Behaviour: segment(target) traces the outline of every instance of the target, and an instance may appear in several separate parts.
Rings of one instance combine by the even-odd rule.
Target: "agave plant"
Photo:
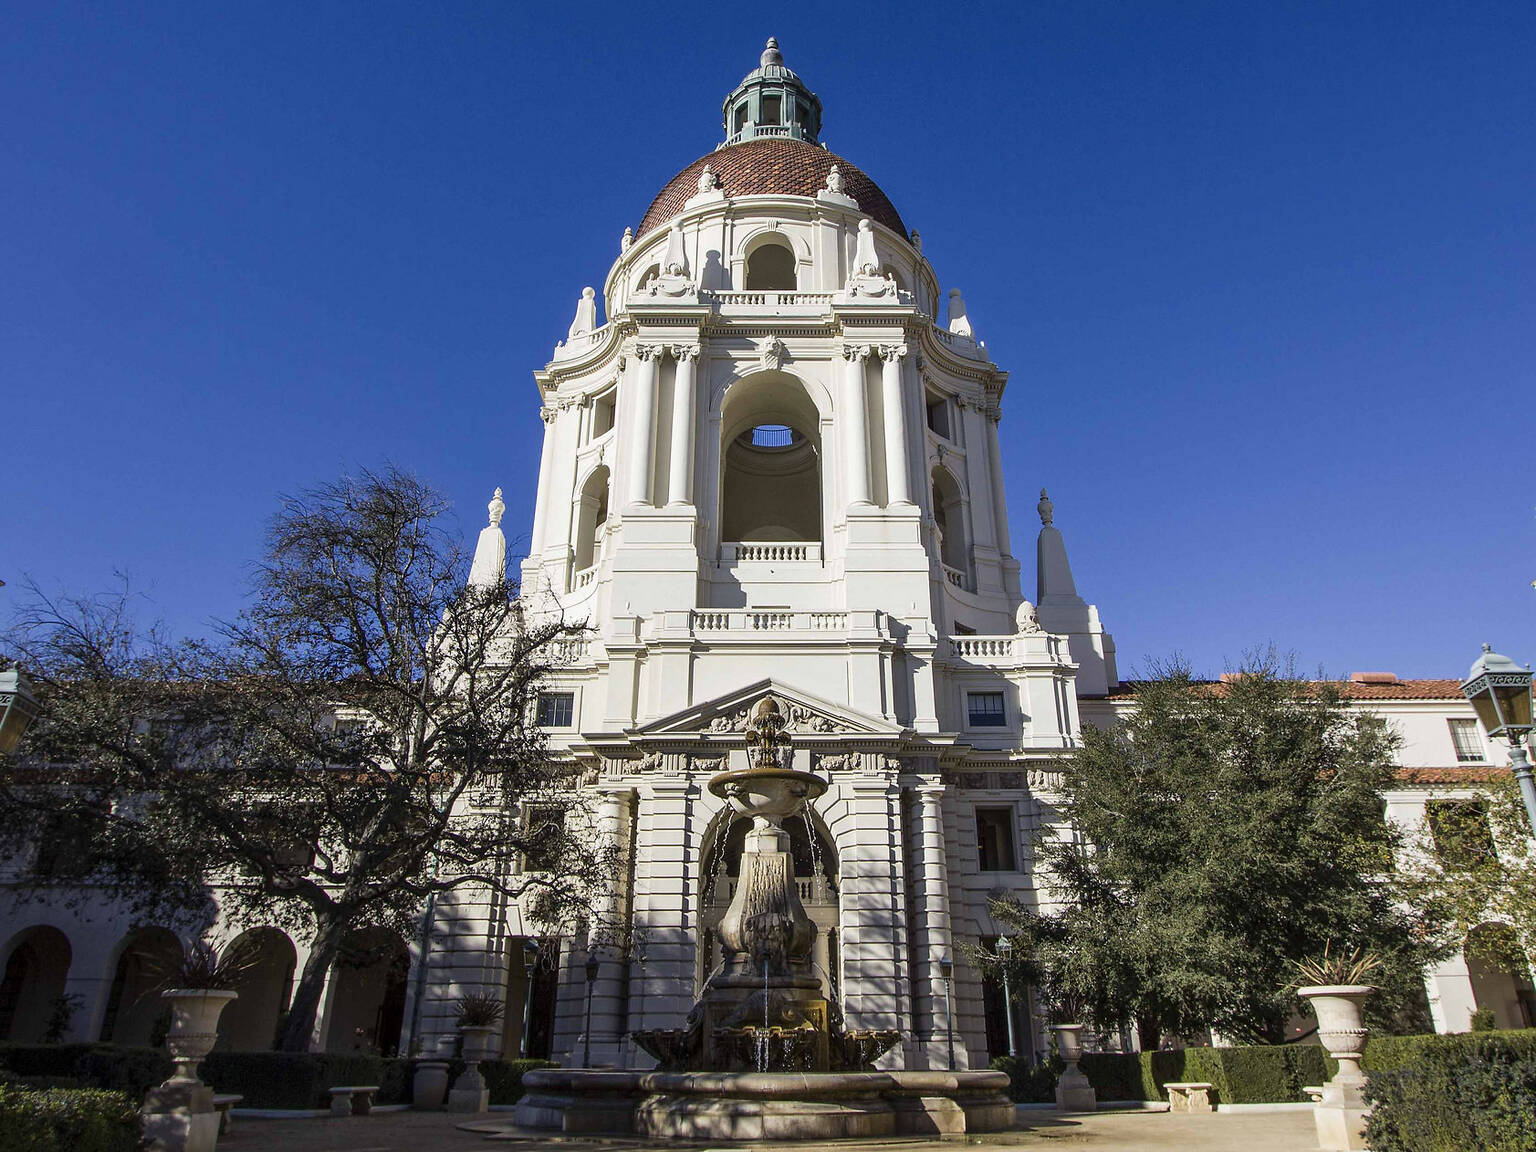
[[[500,1021],[504,1013],[504,1005],[501,999],[487,995],[471,994],[458,998],[457,1021],[460,1027],[490,1026]]]
[[[1292,962],[1297,977],[1292,987],[1362,985],[1384,964],[1381,955],[1358,948],[1346,954],[1341,950],[1337,955],[1331,952],[1332,941],[1328,941],[1321,955]]]
[[[158,985],[161,989],[228,990],[235,989],[260,962],[258,951],[239,944],[220,950],[205,941],[195,941],[177,958],[154,965],[155,975],[159,977]]]

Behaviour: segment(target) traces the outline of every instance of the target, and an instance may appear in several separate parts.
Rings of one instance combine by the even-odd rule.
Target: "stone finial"
[[[755,768],[779,768],[783,766],[783,754],[790,744],[790,738],[784,731],[787,721],[774,697],[770,694],[759,701],[744,732],[744,738],[749,748],[749,759]]]
[[[872,222],[866,218],[860,220],[854,260],[854,272],[855,276],[874,277],[879,275],[880,263],[875,249]]]
[[[918,254],[922,256],[923,248],[920,234],[917,230],[913,230],[910,235],[911,243]]]
[[[1037,505],[1037,509],[1042,525],[1048,527],[1053,526],[1053,505],[1048,496],[1046,488],[1041,488],[1040,499]]]
[[[499,486],[494,489],[493,497],[488,504],[489,527],[499,527],[505,510],[505,504],[503,500],[503,489]]]
[[[707,162],[700,174],[698,181],[698,192],[703,193],[712,192],[720,186],[720,179]]]
[[[834,164],[828,172],[825,183],[826,190],[839,195],[845,194],[845,190],[843,177],[838,167]]]
[[[632,227],[626,226],[621,239],[621,254],[626,253],[633,244],[634,236]]]
[[[579,335],[592,332],[596,327],[596,315],[595,292],[591,286],[583,287],[581,298],[578,303],[575,316],[568,330],[567,340],[573,339]]]
[[[947,328],[951,333],[974,339],[974,333],[968,317],[965,303],[961,291],[957,288],[953,288],[949,291]]]
[[[497,487],[488,506],[488,525],[480,531],[468,579],[468,585],[473,588],[492,589],[500,587],[505,579],[505,539],[499,525],[505,509],[501,488]]]
[[[685,277],[688,272],[684,247],[684,238],[681,228],[675,227],[670,230],[663,264],[663,274],[670,277]]]
[[[1016,613],[1016,630],[1018,634],[1030,634],[1039,633],[1041,629],[1036,608],[1029,600],[1023,600]]]
[[[776,37],[769,37],[764,50],[760,58],[760,66],[765,68],[771,66],[783,66],[783,59]]]

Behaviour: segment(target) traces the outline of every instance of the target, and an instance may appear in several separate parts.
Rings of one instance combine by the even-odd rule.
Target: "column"
[[[947,866],[947,852],[942,809],[944,786],[936,780],[920,784],[916,789],[919,799],[918,824],[921,876],[921,938],[927,953],[920,958],[930,1010],[931,1027],[926,1039],[930,1068],[947,1068],[950,1039],[956,1023],[949,1012],[954,989],[947,998],[940,962],[946,956],[952,964],[956,961],[950,918]],[[953,1034],[956,1069],[964,1069],[967,1065],[964,1040],[956,1030]]]
[[[670,350],[676,361],[670,445],[670,461],[668,495],[668,506],[685,506],[693,504],[694,424],[696,391],[695,364],[701,354],[699,345],[673,345]]]
[[[884,345],[878,350],[882,360],[882,404],[884,420],[887,506],[912,504],[909,480],[909,466],[905,410],[902,383],[902,361],[908,351],[905,345]]]
[[[993,507],[997,546],[1001,553],[1007,554],[1011,552],[999,442],[998,426],[1001,416],[1000,408],[994,404],[989,404],[983,410],[987,426],[987,442],[988,464],[992,479]]]
[[[551,470],[555,436],[554,423],[556,414],[555,409],[545,406],[540,408],[540,416],[544,426],[534,517],[529,553],[534,558],[541,556],[546,538],[549,507],[551,501],[549,489],[553,481]]]
[[[633,790],[626,786],[602,791],[598,815],[600,834],[605,843],[612,846],[618,853],[613,887],[605,894],[603,906],[598,911],[598,975],[592,990],[592,1054],[594,1064],[617,1064],[629,1027],[625,1017],[627,961],[621,950],[627,927],[629,897],[627,859],[629,844],[628,818]]]
[[[899,793],[895,780],[898,768],[848,774],[842,792],[854,824],[851,844],[839,837],[843,886],[843,908],[857,911],[843,917],[844,1012],[849,1028],[898,1029],[906,1039],[912,1036],[909,1013],[910,989],[906,959],[909,953],[906,935],[905,848],[901,831]],[[877,754],[864,753],[866,763]]]
[[[626,489],[628,506],[651,504],[651,483],[654,455],[654,425],[656,401],[658,361],[663,348],[652,345],[635,345],[636,362],[634,394],[630,406],[631,431]]]
[[[865,361],[871,350],[868,346],[846,345],[841,349],[846,362],[844,388],[845,393],[843,418],[847,500],[850,505],[868,506],[870,502],[869,483],[868,422],[865,388]]]

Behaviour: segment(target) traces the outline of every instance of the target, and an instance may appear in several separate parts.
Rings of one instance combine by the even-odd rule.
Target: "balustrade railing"
[[[1014,656],[1016,636],[988,636],[962,635],[949,638],[955,654],[962,657],[1000,658]]]
[[[735,307],[794,306],[830,306],[835,294],[828,292],[773,291],[722,291],[713,292],[713,297],[718,305]]]
[[[575,573],[573,583],[574,587],[577,591],[593,584],[597,571],[598,566],[594,565]]]
[[[805,631],[828,632],[845,632],[848,626],[848,613],[839,611],[812,611],[751,609],[729,610],[694,609],[691,613],[691,629],[692,633],[745,632],[753,633]]]
[[[820,562],[822,557],[821,542],[722,542],[721,546],[723,562],[751,563],[766,562],[780,563],[791,562]]]
[[[964,573],[944,563],[942,566],[946,580],[955,587],[964,590],[966,586],[966,582]]]

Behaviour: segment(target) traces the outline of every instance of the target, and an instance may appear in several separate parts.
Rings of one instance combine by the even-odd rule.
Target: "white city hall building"
[[[982,1067],[1009,1044],[1003,999],[969,968],[962,945],[995,938],[987,900],[998,891],[1034,897],[1033,841],[1071,832],[1054,819],[1048,761],[1077,745],[1082,724],[1107,722],[1128,701],[1099,612],[1079,595],[1044,492],[1027,599],[1010,535],[999,435],[1007,377],[972,330],[958,291],[945,292],[909,226],[869,175],[820,145],[822,106],[772,43],[723,105],[724,142],[674,176],[623,240],[598,298],[587,288],[566,338],[536,378],[545,433],[522,594],[533,610],[589,623],[592,632],[538,700],[553,752],[573,761],[604,831],[625,849],[611,914],[637,929],[631,948],[599,947],[589,989],[586,940],[547,938],[515,906],[463,896],[437,903],[423,939],[394,941],[394,959],[333,977],[314,1036],[317,1048],[428,1051],[453,1029],[454,998],[470,990],[501,995],[509,1005],[502,1050],[630,1067],[651,1063],[627,1038],[635,1030],[678,1027],[716,963],[712,931],[730,900],[744,828],[703,785],[721,769],[746,766],[742,734],[750,707],[771,693],[788,715],[795,767],[822,775],[830,787],[793,835],[802,900],[819,927],[816,960],[851,1029],[899,1029],[905,1040],[885,1061],[906,1068],[945,1067],[952,1035],[959,1066]],[[51,996],[79,993],[76,1038],[143,1042],[150,1027],[138,957],[174,943],[173,934],[98,910],[88,921],[63,904],[28,907],[0,929],[0,1038],[35,1039]],[[1407,824],[1487,770],[1481,734],[1454,682],[1374,677],[1350,692],[1400,721],[1405,779],[1390,811]],[[266,1047],[306,944],[262,925],[222,925],[219,935],[259,932],[267,960],[264,992],[241,995],[220,1025],[234,1047]],[[1511,1025],[1528,1020],[1530,985],[1457,959],[1427,981],[1438,1027],[1460,1031],[1480,1003]],[[1028,1001],[1013,1010],[1019,1051],[1044,1049],[1043,1022]],[[475,562],[478,579],[500,573],[499,500]]]

